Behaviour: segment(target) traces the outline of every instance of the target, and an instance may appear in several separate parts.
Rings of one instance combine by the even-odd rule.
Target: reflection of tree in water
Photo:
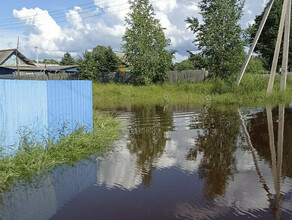
[[[271,158],[271,154],[269,146],[269,136],[268,129],[266,112],[262,112],[256,114],[253,118],[248,121],[247,125],[250,136],[254,147],[257,151],[259,156],[267,161],[271,163],[272,159]],[[292,140],[292,113],[291,109],[286,109],[285,114],[284,137],[283,153],[282,174],[283,176],[292,177],[292,150],[291,146]],[[275,137],[275,143],[277,143],[278,121],[278,108],[273,109],[273,125]],[[275,145],[277,149],[277,144],[275,144]]]
[[[131,127],[129,129],[129,141],[128,147],[131,153],[135,153],[137,157],[137,164],[141,171],[144,185],[149,186],[151,181],[152,173],[154,168],[154,164],[157,160],[162,154],[164,150],[166,143],[166,137],[165,132],[168,131],[173,130],[172,112],[169,110],[159,106],[145,106],[143,107],[136,107],[132,109],[133,115],[131,123]]]
[[[237,112],[234,110],[226,110],[220,111],[210,108],[200,115],[198,119],[192,125],[191,129],[201,129],[203,134],[198,136],[196,140],[196,145],[188,152],[187,159],[191,160],[196,159],[199,151],[203,155],[199,167],[199,177],[205,179],[205,196],[210,199],[215,197],[218,195],[224,195],[229,178],[233,176],[233,174],[236,170],[236,160],[234,154],[239,133],[239,122]]]

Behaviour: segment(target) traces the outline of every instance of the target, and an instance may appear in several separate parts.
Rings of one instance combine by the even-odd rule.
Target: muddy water
[[[122,120],[124,125],[122,137],[114,145],[113,150],[102,157],[89,161],[81,161],[73,167],[61,167],[44,179],[30,185],[18,186],[11,192],[4,193],[0,205],[0,219],[100,219],[104,220],[139,219],[163,220],[178,219],[292,219],[292,109],[280,107],[272,109],[268,108],[248,109],[234,109],[220,110],[208,107],[190,108],[183,110],[177,107],[169,107],[150,106],[146,107],[134,107],[130,110],[114,110],[115,114]]]

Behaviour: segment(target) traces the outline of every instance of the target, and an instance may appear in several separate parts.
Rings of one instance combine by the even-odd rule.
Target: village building
[[[76,73],[77,71],[77,65],[72,65],[64,66],[55,64],[51,65],[47,64],[39,64],[35,63],[26,57],[16,49],[8,49],[6,50],[0,50],[0,76],[9,78],[10,77],[16,76],[17,74],[21,75],[40,74],[45,74],[52,73],[50,74],[71,73]]]

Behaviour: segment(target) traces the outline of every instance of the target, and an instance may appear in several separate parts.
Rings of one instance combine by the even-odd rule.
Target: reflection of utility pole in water
[[[261,171],[259,167],[258,162],[256,155],[256,149],[253,147],[250,136],[248,132],[245,124],[240,111],[238,108],[238,113],[241,120],[242,127],[247,141],[249,147],[251,151],[254,162],[255,167],[261,183],[264,189],[267,193],[268,199],[271,204],[273,201],[272,193],[271,193],[269,188],[267,184],[266,183],[265,179],[264,179]]]
[[[273,143],[274,139],[272,116],[272,112],[271,107],[267,107],[267,113],[268,125],[270,140],[270,146],[272,162],[272,170],[274,181],[274,186],[276,194],[276,199],[274,207],[274,210],[276,219],[280,219],[280,212],[281,192],[280,185],[282,169],[283,147],[284,122],[284,118],[285,110],[284,105],[280,105],[279,108],[278,129],[278,139],[277,148],[278,146],[277,153],[277,157],[276,155],[276,151],[274,141]]]
[[[284,105],[279,105],[279,109],[278,128],[277,157],[276,154],[273,125],[272,114],[272,110],[269,105],[266,109],[267,113],[267,117],[269,137],[270,149],[271,153],[272,165],[272,171],[274,182],[274,187],[276,194],[276,199],[275,204],[268,186],[265,181],[259,167],[255,152],[256,151],[252,144],[250,137],[243,119],[238,108],[239,117],[240,117],[244,133],[246,137],[249,148],[250,147],[256,170],[263,187],[267,193],[268,199],[275,214],[275,219],[280,219],[280,212],[281,192],[280,185],[282,168],[283,150],[284,126],[284,121],[285,109]]]

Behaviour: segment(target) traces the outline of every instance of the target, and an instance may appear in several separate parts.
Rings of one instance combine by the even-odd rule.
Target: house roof
[[[53,71],[57,71],[69,69],[75,68],[78,66],[74,65],[60,66],[46,66],[48,67],[42,66],[32,66],[26,65],[24,66],[19,66],[19,70],[22,71],[46,71],[44,70]],[[13,70],[17,70],[17,67],[15,66],[0,66],[0,67],[9,69]]]
[[[35,65],[32,61],[27,58],[21,53],[16,49],[7,49],[5,50],[0,50],[0,65],[2,65],[12,54],[17,53],[17,55],[29,65],[31,65],[35,66]]]
[[[49,66],[47,66],[46,69],[49,70],[63,70],[75,68],[78,66],[76,65],[54,65],[56,66],[51,65]]]
[[[119,52],[114,52],[116,56],[117,56],[119,60],[123,62],[124,64],[128,65],[128,61],[127,63],[125,53]]]
[[[19,70],[22,71],[45,71],[45,68],[36,66],[26,65],[24,66],[19,66]],[[17,66],[0,66],[0,68],[4,68],[13,70],[17,70]]]

